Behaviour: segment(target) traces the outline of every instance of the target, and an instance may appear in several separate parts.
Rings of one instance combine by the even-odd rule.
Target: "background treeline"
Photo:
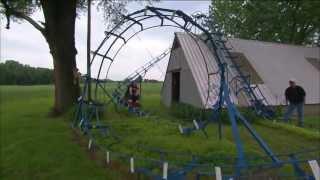
[[[219,29],[225,34],[230,37],[246,39],[284,43],[288,44],[320,46],[320,0],[270,0],[264,1],[260,0],[212,0],[209,12],[210,17],[207,25],[212,29]]]
[[[44,68],[37,68],[26,65],[20,64],[19,62],[12,60],[8,60],[3,63],[0,63],[0,85],[32,85],[49,84],[53,84],[54,74],[53,70],[52,69]],[[156,83],[163,82],[153,79],[144,79],[144,82],[151,83]],[[84,79],[82,78],[80,79],[81,83],[84,83]],[[117,82],[112,80],[108,79],[108,82]]]
[[[53,83],[53,70],[45,68],[36,68],[21,64],[18,62],[12,60],[8,60],[3,63],[0,63],[0,85],[32,85],[45,84],[49,84]]]
[[[164,81],[160,81],[155,79],[144,79],[144,82],[151,83],[159,83]]]

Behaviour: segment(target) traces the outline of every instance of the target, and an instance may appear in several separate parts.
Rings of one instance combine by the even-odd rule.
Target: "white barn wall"
[[[264,83],[258,85],[270,104],[271,105],[280,105],[284,103],[284,91],[288,86],[288,79],[293,77],[297,79],[299,85],[303,86],[307,93],[306,104],[320,104],[320,72],[304,58],[308,57],[320,59],[320,48],[314,48],[256,41],[251,40],[233,39],[228,39],[228,46],[233,48],[232,51],[244,54],[251,65],[260,76]],[[208,81],[206,62],[210,73],[217,72],[218,68],[213,54],[209,49],[207,45],[202,42],[195,42],[193,38],[184,33],[175,33],[175,41],[179,41],[181,47],[172,50],[162,91],[162,101],[166,106],[170,106],[171,102],[171,85],[172,71],[180,69],[180,101],[194,106],[203,108],[207,101]],[[211,93],[206,108],[210,108],[216,101],[217,96]],[[214,77],[209,81],[219,85],[219,77]],[[231,93],[231,98],[237,105],[238,101],[235,95]],[[200,50],[198,45],[200,45]]]
[[[264,86],[268,88],[265,94],[270,97],[269,102],[273,105],[278,105],[284,102],[285,98],[284,95],[284,91],[288,86],[288,81],[291,77],[297,79],[297,84],[302,86],[305,90],[307,94],[306,99],[306,104],[320,104],[320,72],[304,58],[309,57],[320,59],[320,48],[315,48],[282,44],[239,39],[230,39],[229,41],[232,45],[234,51],[243,53],[262,78],[264,82]]]
[[[208,104],[207,105],[208,91],[208,73],[213,73],[218,71],[218,67],[216,63],[215,59],[213,55],[205,43],[199,40],[195,41],[195,39],[188,35],[184,33],[176,33],[176,36],[180,42],[186,61],[191,72],[195,83],[196,89],[200,98],[201,102],[201,106],[199,107],[206,108],[211,107],[217,100],[213,93],[209,94]],[[219,83],[218,79],[216,83]]]
[[[161,100],[164,105],[168,107],[172,106],[171,105],[171,96],[172,98],[171,91],[171,83],[172,85],[171,73],[166,73],[162,88],[161,93]]]
[[[184,69],[181,71],[180,82],[180,102],[193,105],[194,106],[200,108],[204,108],[203,104],[201,100],[199,91],[197,89],[194,77],[191,72],[190,69]]]
[[[171,72],[176,70],[181,69],[181,61],[184,61],[184,56],[182,53],[182,49],[180,48],[176,48],[178,49],[171,50],[171,52],[168,64],[165,78],[162,89],[161,94],[162,98],[162,102],[167,106],[169,107],[171,105],[172,101],[172,74]]]
[[[171,51],[165,79],[162,90],[162,101],[166,106],[170,106],[172,102],[172,72],[178,70],[180,73],[180,102],[193,105],[197,107],[203,108],[203,104],[200,97],[200,94],[197,87],[193,74],[192,74],[189,66],[185,58],[184,53],[181,47],[180,47]]]

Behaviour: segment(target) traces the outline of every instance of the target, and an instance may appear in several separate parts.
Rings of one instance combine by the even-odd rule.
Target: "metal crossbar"
[[[152,59],[142,66],[134,71],[126,77],[123,81],[119,83],[116,89],[112,92],[112,96],[118,100],[117,102],[121,104],[121,100],[124,96],[127,90],[127,87],[131,82],[136,81],[140,81],[143,79],[139,79],[144,77],[148,71],[158,63],[164,59],[169,53],[170,55],[171,48],[168,48],[162,53],[158,56]]]
[[[141,26],[141,31],[161,26],[174,27],[181,28],[197,42],[197,37],[209,44],[215,58],[210,60],[214,61],[218,64],[219,70],[217,73],[220,77],[219,98],[212,107],[212,120],[219,121],[219,137],[222,138],[221,127],[221,119],[220,115],[223,108],[227,110],[231,124],[232,133],[236,144],[237,152],[236,165],[228,165],[228,167],[234,167],[235,174],[228,176],[223,175],[223,178],[230,177],[240,177],[243,170],[247,170],[251,166],[257,167],[260,165],[253,165],[248,162],[248,158],[245,157],[244,150],[238,127],[238,123],[242,123],[253,138],[272,161],[264,166],[271,167],[278,167],[287,163],[292,164],[297,174],[302,175],[304,174],[298,164],[303,161],[298,159],[293,155],[288,162],[282,161],[268,146],[237,108],[231,98],[232,87],[228,78],[235,79],[237,86],[235,89],[236,95],[241,91],[245,92],[246,97],[257,114],[263,117],[268,118],[272,117],[273,111],[268,106],[269,104],[258,86],[253,87],[250,81],[250,76],[245,75],[230,52],[233,49],[228,48],[221,32],[217,31],[211,32],[200,25],[188,15],[181,11],[146,6],[146,8],[122,17],[121,22],[110,31],[106,32],[106,36],[98,47],[94,54],[91,62],[88,66],[89,70],[95,57],[99,55],[103,59],[99,68],[99,72],[97,78],[92,78],[90,74],[87,75],[83,91],[83,95],[79,99],[73,127],[79,127],[83,132],[89,136],[89,149],[94,145],[98,146],[98,142],[93,136],[92,130],[97,129],[109,128],[109,126],[100,124],[99,109],[101,107],[98,101],[94,101],[88,96],[87,89],[91,87],[91,83],[96,83],[96,93],[98,87],[110,98],[110,102],[103,105],[109,105],[111,102],[116,105],[121,103],[122,94],[127,84],[146,74],[148,70],[167,55],[171,51],[169,49],[157,58],[148,63],[127,77],[112,94],[109,94],[106,88],[101,84],[105,81],[99,79],[104,59],[110,60],[111,62],[108,68],[108,72],[116,56],[123,46],[134,36],[138,33],[138,32],[128,38],[124,34],[136,24]],[[161,176],[155,176],[164,179],[184,179],[187,173],[190,173],[194,168],[203,166],[194,162],[190,162],[174,170],[169,166],[169,170]],[[180,125],[179,128],[182,133],[190,133],[194,131],[201,130],[207,136],[205,129],[210,122],[202,121],[198,119],[193,121],[193,128],[184,128]],[[143,21],[152,18],[157,18],[161,20],[161,24],[156,26],[144,27]],[[118,50],[114,56],[110,57],[109,53],[115,42],[122,39],[124,43]],[[193,34],[189,28],[190,26],[199,29],[203,37]],[[112,42],[105,53],[99,52],[108,40]],[[134,156],[129,156],[131,164],[131,172],[134,172]],[[202,55],[207,68],[208,78],[213,74],[209,74],[206,60],[200,47],[199,49]],[[120,26],[126,26],[122,32],[116,33]],[[165,25],[167,21],[171,22],[175,25]],[[260,94],[263,98],[259,98],[256,93]],[[175,19],[183,20],[177,22]],[[208,97],[211,91],[208,90]],[[115,36],[112,41],[111,36]],[[138,115],[142,112],[138,110]],[[227,166],[219,166],[222,168]],[[164,169],[168,169],[167,165]],[[148,14],[150,11],[152,15]]]

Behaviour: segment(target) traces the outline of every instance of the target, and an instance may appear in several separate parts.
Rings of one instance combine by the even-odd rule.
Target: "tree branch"
[[[44,33],[45,28],[43,27],[35,21],[35,20],[28,16],[23,13],[16,11],[12,11],[11,14],[19,18],[21,18],[25,20],[31,24],[32,25],[38,30],[42,33]]]
[[[15,10],[9,6],[6,0],[1,0],[1,3],[4,5],[6,17],[7,17],[7,27],[9,30],[10,24],[10,16],[12,15],[18,18],[21,18],[25,20],[31,24],[35,28],[41,32],[43,34],[44,34],[45,28],[43,27],[35,21],[35,20],[23,13]]]

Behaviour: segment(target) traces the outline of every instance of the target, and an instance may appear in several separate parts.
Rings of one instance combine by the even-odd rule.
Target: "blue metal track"
[[[94,54],[89,69],[96,56],[102,57],[101,64],[97,78],[87,77],[85,83],[83,90],[83,94],[79,99],[74,122],[73,121],[72,127],[78,127],[92,139],[91,130],[93,129],[108,130],[108,126],[104,125],[100,122],[99,111],[103,106],[107,106],[111,103],[118,105],[128,84],[145,74],[153,66],[167,55],[170,51],[169,49],[161,55],[127,77],[125,81],[119,85],[114,93],[110,94],[102,84],[104,81],[99,79],[100,74],[104,60],[107,59],[113,62],[115,58],[107,56],[110,50],[117,40],[121,40],[126,44],[130,38],[125,38],[124,33],[134,25],[139,25],[142,31],[152,27],[144,27],[142,21],[154,17],[161,20],[161,24],[153,27],[165,26],[165,21],[170,21],[175,25],[166,25],[183,29],[193,37],[197,37],[190,32],[190,26],[198,28],[203,33],[205,38],[200,38],[210,46],[215,58],[213,61],[218,64],[219,70],[220,84],[218,101],[212,106],[213,116],[213,120],[219,121],[219,137],[222,137],[220,117],[223,107],[227,110],[231,124],[231,127],[237,150],[237,162],[234,166],[236,174],[229,177],[236,177],[241,175],[242,171],[247,169],[250,165],[245,155],[244,149],[244,145],[240,137],[239,127],[239,123],[243,124],[246,129],[271,160],[273,163],[267,165],[275,167],[280,166],[285,163],[279,159],[273,152],[241,113],[231,99],[231,91],[236,94],[244,92],[250,105],[258,115],[267,118],[272,118],[274,114],[267,101],[258,87],[252,87],[250,80],[250,76],[244,74],[227,47],[221,33],[217,32],[210,32],[200,25],[189,16],[179,10],[174,10],[152,7],[146,7],[146,8],[124,16],[122,21],[112,30],[107,32],[105,37]],[[97,88],[101,88],[105,94],[110,100],[107,104],[101,104],[88,97],[87,89],[94,81],[97,93]],[[196,165],[194,161],[181,168],[176,171],[168,171],[168,179],[185,179],[187,173],[192,171]],[[207,136],[205,129],[209,122],[199,121],[195,120],[193,128],[186,128],[180,127],[181,133],[190,133],[197,130],[201,130]],[[291,156],[291,163],[296,171],[298,177],[306,175],[299,166],[296,156]],[[98,52],[110,37],[115,37],[106,53]],[[116,30],[125,23],[131,23],[120,32]],[[237,82],[237,86],[232,88],[230,84],[233,80]],[[175,21],[174,18],[178,18],[182,21]],[[147,170],[140,169],[147,174]],[[161,176],[153,176],[156,179]],[[228,80],[231,76],[231,82]],[[116,54],[120,51],[121,47]]]
[[[111,93],[112,97],[117,104],[121,106],[125,106],[126,103],[123,101],[123,97],[124,97],[127,90],[128,86],[131,82],[141,82],[148,71],[158,63],[164,59],[171,51],[171,48],[169,48],[167,49],[159,55],[148,62],[139,68],[134,71],[129,75],[122,81],[118,84],[116,89]],[[129,109],[129,111],[135,113],[140,116],[143,116],[147,114],[140,109]]]

